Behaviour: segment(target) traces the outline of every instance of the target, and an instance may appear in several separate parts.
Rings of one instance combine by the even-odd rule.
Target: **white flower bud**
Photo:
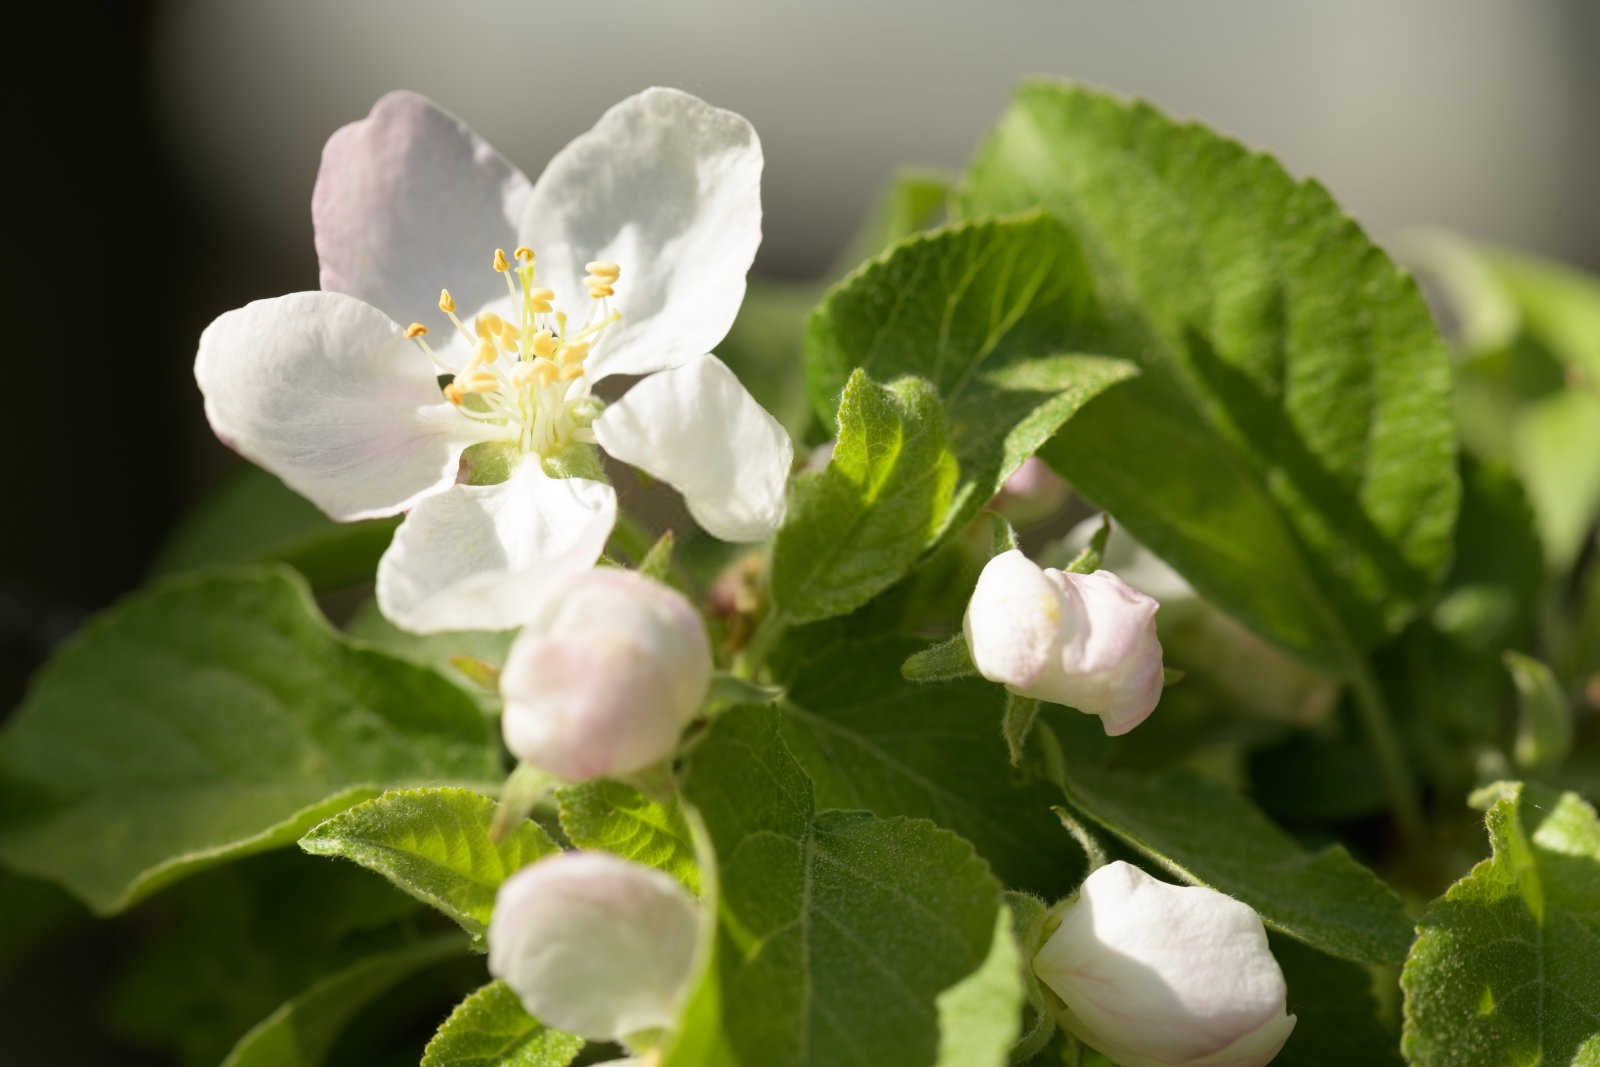
[[[1285,1011],[1286,986],[1258,915],[1248,906],[1210,888],[1165,884],[1128,863],[1116,862],[1092,872],[1077,897],[1059,913],[1060,924],[1033,959],[1035,973],[1063,1003],[1062,1025],[1124,1067],[1261,1067],[1277,1055],[1296,1023]]]
[[[1066,502],[1069,492],[1068,485],[1043,460],[1031,455],[1005,481],[1000,490],[990,502],[990,507],[1014,523],[1021,524],[1034,523],[1049,517],[1059,511]]]
[[[1125,734],[1145,719],[1156,706],[1164,681],[1161,650],[1154,623],[1158,602],[1130,587],[1109,570],[1079,575],[1040,567],[1013,549],[990,560],[980,576],[964,620],[965,637],[975,665],[984,677],[1003,684],[1012,691],[1100,716],[1107,735]]]
[[[636,573],[613,568],[583,572],[548,601],[512,645],[499,683],[503,701],[502,730],[507,747],[521,760],[561,778],[574,781],[629,774],[671,757],[682,727],[699,710],[709,685],[712,661],[704,625],[692,605],[675,590]]]
[[[673,1026],[695,955],[699,922],[698,905],[683,887],[668,875],[605,852],[566,852],[537,862],[514,873],[500,888],[488,932],[489,972],[515,990],[528,1013],[547,1025],[594,1040],[616,1040]]]

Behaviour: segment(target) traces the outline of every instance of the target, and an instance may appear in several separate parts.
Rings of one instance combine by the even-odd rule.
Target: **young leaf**
[[[1402,973],[1405,1007],[1403,1049],[1409,1062],[1432,1065],[1523,1063],[1588,1065],[1600,1058],[1600,880],[1600,823],[1593,808],[1576,795],[1518,783],[1499,783],[1474,794],[1473,803],[1487,807],[1486,823],[1493,853],[1431,905],[1418,923],[1418,936]]]
[[[900,815],[927,818],[969,840],[1007,885],[1055,896],[1069,891],[1082,865],[1073,845],[1063,837],[1047,807],[1052,799],[1048,786],[1018,782],[1000,729],[1007,701],[1003,689],[976,677],[908,686],[897,669],[916,641],[881,637],[832,647],[801,663],[787,680],[790,694],[780,706],[783,736],[790,752],[809,775],[820,808],[864,808],[884,817]]]
[[[1008,693],[1002,723],[1002,733],[1012,765],[1020,765],[1027,741],[1038,715],[1039,703],[1037,699]]]
[[[1525,768],[1545,767],[1559,764],[1569,753],[1573,744],[1573,725],[1570,701],[1549,667],[1532,657],[1510,650],[1503,653],[1503,659],[1517,689],[1519,706],[1519,719],[1513,754],[1518,766]]]
[[[281,568],[185,575],[130,597],[92,622],[42,669],[22,707],[0,737],[0,786],[7,790],[9,811],[0,828],[0,860],[20,870],[58,881],[103,914],[116,911],[185,873],[235,857],[290,843],[320,820],[390,787],[435,782],[497,783],[501,772],[492,729],[467,695],[432,671],[347,642],[317,614],[302,580]]]
[[[787,519],[774,544],[772,591],[782,613],[790,622],[804,622],[844,614],[867,601],[906,573],[943,528],[957,474],[956,462],[946,445],[944,419],[937,396],[928,383],[909,377],[882,387],[858,370],[850,379],[839,405],[839,439],[826,470],[797,480]]]
[[[465,953],[466,942],[453,934],[425,940],[404,948],[374,955],[318,982],[268,1016],[243,1037],[223,1062],[221,1067],[320,1067],[342,1029],[363,1007],[411,975],[431,965]]]
[[[1373,964],[1399,964],[1411,941],[1411,923],[1396,895],[1338,844],[1310,854],[1244,799],[1228,789],[1185,772],[1136,775],[1068,763],[1063,789],[1074,808],[1186,881],[1215,888],[1248,904],[1258,912],[1267,926],[1338,958]]]
[[[1105,352],[1105,338],[1084,261],[1071,234],[1056,220],[1037,213],[1021,218],[952,225],[905,241],[835,286],[814,315],[808,333],[806,364],[809,392],[818,416],[831,425],[835,401],[855,367],[882,381],[912,374],[931,381],[949,419],[950,442],[961,467],[945,528],[956,529],[988,501],[1012,472],[1088,399],[1135,372],[1132,363],[1085,354]]]
[[[1041,453],[1065,478],[1187,578],[1204,596],[1270,638],[1317,663],[1348,670],[1356,656],[1399,628],[1428,596],[1447,565],[1458,494],[1448,355],[1418,291],[1313,182],[1296,183],[1278,164],[1198,125],[1176,123],[1149,107],[1066,85],[1024,85],[968,172],[962,206],[967,215],[1012,212],[1042,205],[1071,228],[1092,267],[1092,300],[1106,318],[1108,342],[1096,351],[1137,360],[1141,377],[1086,404]]]
[[[483,794],[460,788],[425,788],[388,792],[318,824],[299,840],[300,847],[311,854],[346,858],[384,876],[403,891],[448,915],[477,940],[485,934],[499,886],[514,872],[559,848],[537,824],[523,820],[498,844],[491,841],[489,831],[496,803]]]
[[[909,681],[916,682],[943,681],[977,675],[964,634],[957,634],[949,639],[911,654],[901,663],[901,676]]]
[[[568,1067],[584,1046],[583,1038],[547,1027],[527,1014],[516,995],[504,982],[496,981],[485,985],[462,1001],[440,1027],[425,1049],[420,1067]]]
[[[692,996],[685,1028],[717,1026],[716,1033],[687,1033],[667,1059],[668,1066],[758,1062],[766,1067],[860,1063],[883,1067],[1001,1067],[1015,1038],[1023,996],[1021,973],[997,882],[963,840],[920,819],[881,819],[862,811],[817,811],[810,784],[779,738],[777,715],[768,709],[737,709],[716,720],[690,756],[684,789],[702,817],[719,862],[721,917],[716,948],[714,1015],[703,987]]]
[[[668,873],[696,895],[700,892],[700,871],[695,859],[690,832],[677,797],[667,803],[652,799],[631,786],[607,778],[560,789],[556,795],[562,829],[572,843],[582,849],[601,849]]]

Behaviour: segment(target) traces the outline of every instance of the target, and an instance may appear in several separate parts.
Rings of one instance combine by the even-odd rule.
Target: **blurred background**
[[[37,6],[45,31],[14,38],[5,108],[10,159],[0,284],[16,395],[4,420],[7,492],[0,576],[0,689],[11,707],[28,672],[79,619],[137,584],[173,521],[234,462],[208,433],[190,370],[197,335],[214,315],[252,299],[317,286],[308,204],[322,141],[392,87],[413,87],[458,113],[530,174],[612,103],[650,83],[677,85],[750,117],[766,147],[765,238],[756,271],[770,278],[804,278],[820,272],[841,249],[894,168],[909,163],[958,170],[1020,76],[1049,73],[1095,83],[1207,122],[1280,156],[1294,173],[1315,175],[1383,241],[1410,225],[1432,224],[1600,267],[1600,200],[1593,192],[1600,152],[1600,8],[1583,1],[1424,0],[1307,5],[1258,0],[1213,4],[910,0],[792,5],[731,0],[555,5],[509,0],[446,4],[407,0],[178,0],[139,2]]]
[[[1411,226],[1441,226],[1600,270],[1600,64],[1600,7],[1583,0],[1423,0],[1315,5],[1252,0],[1213,3],[882,0],[780,4],[733,0],[550,5],[518,0],[446,4],[404,0],[117,0],[29,7],[43,28],[12,36],[6,78],[7,196],[0,238],[0,289],[15,393],[3,422],[6,483],[0,579],[0,716],[20,699],[27,675],[84,617],[140,583],[176,521],[238,462],[208,432],[190,370],[198,334],[215,315],[249,300],[317,286],[308,203],[323,140],[392,87],[417,89],[463,117],[530,175],[613,102],[652,83],[679,86],[748,116],[766,151],[765,235],[756,273],[770,279],[812,279],[833,263],[893,171],[909,163],[957,172],[1022,76],[1045,73],[1094,83],[1206,122],[1279,156],[1294,173],[1317,176],[1384,243]],[[54,962],[61,981],[39,970],[7,995],[11,1016],[24,1017],[77,966],[70,951]],[[83,1035],[56,1048],[53,1062],[141,1062]],[[0,924],[1,942],[28,934]]]

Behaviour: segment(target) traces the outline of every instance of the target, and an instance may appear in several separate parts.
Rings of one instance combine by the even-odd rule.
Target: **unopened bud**
[[[980,576],[963,623],[971,658],[981,674],[1019,694],[1067,706],[1101,718],[1107,735],[1125,734],[1145,719],[1156,706],[1163,684],[1162,654],[1155,623],[1157,601],[1133,589],[1109,571],[1078,574],[1039,568],[1016,549],[992,558]]]
[[[502,728],[507,748],[521,760],[569,781],[626,775],[670,758],[682,727],[697,713],[708,689],[712,663],[703,622],[691,604],[672,588],[633,572],[612,568],[584,572],[553,596],[513,643],[501,676]]]
[[[699,907],[686,890],[666,874],[605,852],[567,852],[541,860],[516,872],[501,885],[488,931],[489,971],[516,992],[528,1013],[548,1025],[596,1041],[612,1041],[673,1026],[693,962],[699,930]]]
[[[1069,491],[1067,484],[1042,460],[1035,456],[1030,456],[1006,480],[989,505],[1013,523],[1024,525],[1041,521],[1058,512],[1066,502]]]
[[[1274,1058],[1295,1026],[1295,1017],[1285,1013],[1286,986],[1258,915],[1248,906],[1208,887],[1169,885],[1120,860],[1095,870],[1083,883],[1079,895],[1058,912],[1059,925],[1033,959],[1034,973],[1062,1001],[1061,1022],[1076,1036],[1127,1067],[1262,1067]]]

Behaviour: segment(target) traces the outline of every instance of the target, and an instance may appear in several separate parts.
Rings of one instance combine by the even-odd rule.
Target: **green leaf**
[[[343,857],[382,875],[405,892],[451,917],[476,939],[485,935],[499,886],[515,871],[559,849],[537,824],[522,820],[497,844],[489,838],[496,803],[486,795],[461,788],[425,788],[387,792],[317,825],[298,840],[301,848],[313,855]]]
[[[1415,614],[1447,567],[1459,492],[1447,353],[1418,290],[1314,182],[1296,182],[1274,161],[1200,126],[1176,123],[1153,109],[1066,84],[1025,84],[970,168],[961,204],[966,215],[1012,212],[1042,205],[1071,228],[1091,267],[1092,300],[1105,318],[1107,339],[1098,352],[1134,359],[1143,373],[1132,384],[1105,392],[1073,417],[1041,453],[1071,484],[1187,578],[1203,596],[1269,638],[1315,662],[1343,669]]]
[[[1146,776],[1069,763],[1063,789],[1075,809],[1188,882],[1208,886],[1250,904],[1268,926],[1335,957],[1364,963],[1399,964],[1411,941],[1411,923],[1396,895],[1338,844],[1308,853],[1246,800],[1224,787],[1183,771]]]
[[[1015,1037],[1024,992],[997,882],[966,842],[921,820],[879,818],[862,811],[817,811],[809,783],[779,738],[777,716],[767,709],[739,709],[716,720],[689,759],[684,791],[701,814],[720,863],[721,903],[714,980],[720,1009],[712,1016],[697,989],[685,1027],[717,1026],[716,1033],[696,1033],[669,1056],[668,1066],[757,1062],[766,1067],[845,1064],[1000,1067]]]
[[[933,383],[949,420],[950,444],[961,466],[947,526],[955,529],[984,505],[1016,468],[1089,398],[1135,373],[1132,363],[1085,354],[1105,351],[1106,340],[1083,258],[1071,234],[1056,220],[1038,213],[1020,218],[954,225],[906,241],[837,285],[814,314],[808,334],[807,363],[808,389],[818,415],[826,422],[854,367],[881,381],[915,374]]]
[[[1511,460],[1526,484],[1550,561],[1560,569],[1575,563],[1600,513],[1600,393],[1571,388],[1525,406],[1511,424]]]
[[[1045,784],[1024,784],[1011,765],[1000,727],[1008,697],[1000,687],[976,678],[908,686],[896,667],[918,643],[905,639],[879,637],[833,646],[792,668],[787,699],[781,704],[783,740],[810,778],[819,808],[865,808],[880,816],[915,816],[929,819],[969,840],[1008,886],[1028,889],[1053,897],[1066,893],[1081,870],[1081,861],[1047,809],[1054,796]]]
[[[640,561],[637,568],[638,572],[648,577],[664,583],[669,582],[675,544],[675,536],[670,529],[663,532],[651,546]]]
[[[465,941],[453,934],[425,940],[404,948],[372,956],[318,982],[283,1005],[246,1034],[222,1063],[222,1067],[319,1067],[342,1030],[362,1008],[411,975],[431,965],[465,953]]]
[[[1100,569],[1111,530],[1110,518],[1102,516],[1102,521],[1085,546],[1063,569],[1067,573],[1088,574]]]
[[[946,446],[944,420],[937,397],[928,383],[910,377],[882,387],[859,371],[852,375],[839,404],[839,439],[826,470],[797,478],[786,520],[775,541],[772,576],[773,594],[786,619],[801,623],[848,613],[904,575],[943,529],[957,474],[955,458]]]
[[[470,672],[463,672],[454,660],[463,656],[497,667],[505,663],[515,631],[451,631],[426,634],[415,634],[399,629],[381,614],[375,602],[368,600],[360,606],[344,628],[348,636],[395,656],[432,668],[449,680],[460,685],[485,707],[499,709],[499,693],[486,691]]]
[[[1281,1052],[1271,1061],[1274,1067],[1326,1067],[1331,1064],[1367,1067],[1400,1067],[1399,1036],[1379,1021],[1371,973],[1362,966],[1325,955],[1277,933],[1270,936],[1270,947],[1284,974],[1288,991],[1287,1012],[1296,1016],[1296,1024]]]
[[[1057,1032],[1055,1016],[1048,1004],[1031,963],[1046,939],[1045,929],[1049,916],[1047,907],[1043,901],[1026,894],[1009,892],[1006,897],[1019,947],[1026,991],[1025,1025],[1010,1055],[1011,1063],[1022,1063],[1039,1053]]]
[[[427,1044],[420,1067],[567,1067],[585,1045],[581,1037],[548,1028],[527,1014],[515,993],[504,983],[497,980],[479,989],[460,1003]]]
[[[1513,754],[1518,766],[1528,769],[1553,766],[1560,763],[1572,750],[1574,730],[1570,701],[1549,667],[1532,657],[1508,649],[1502,657],[1517,689],[1519,708],[1519,719]]]
[[[1518,783],[1500,783],[1477,793],[1473,802],[1487,806],[1486,822],[1493,854],[1430,906],[1418,924],[1418,936],[1400,979],[1405,996],[1404,1052],[1410,1063],[1453,1066],[1500,1064],[1589,1065],[1600,1063],[1600,874],[1600,824],[1594,809],[1576,795]]]
[[[973,676],[977,673],[964,634],[957,634],[949,639],[911,654],[901,663],[901,676],[907,680],[914,682],[933,682]]]
[[[0,862],[62,884],[101,913],[114,912],[188,872],[235,857],[288,844],[321,820],[390,786],[451,782],[496,782],[500,775],[498,749],[490,726],[467,696],[431,671],[347,642],[317,614],[304,583],[289,571],[261,569],[182,576],[129,598],[92,621],[41,670],[19,711],[0,736],[0,784],[7,798],[0,827]]]
[[[1039,703],[1037,699],[1007,693],[1004,715],[1002,721],[1002,733],[1012,766],[1020,765],[1027,741],[1038,716]]]
[[[152,570],[161,576],[221,564],[284,562],[300,571],[316,590],[333,589],[371,582],[379,558],[389,545],[398,517],[351,523],[336,523],[269,473],[248,465],[224,482],[218,490],[185,519],[161,551]]]
[[[1513,471],[1503,463],[1462,456],[1463,495],[1452,567],[1441,596],[1427,618],[1438,631],[1490,655],[1510,645],[1522,644],[1527,635],[1545,583],[1544,557],[1527,495]]]
[[[669,803],[652,799],[631,786],[607,778],[561,789],[556,794],[562,831],[577,848],[603,850],[669,873],[693,893],[700,893],[700,870],[696,861],[690,831],[676,795]]]

